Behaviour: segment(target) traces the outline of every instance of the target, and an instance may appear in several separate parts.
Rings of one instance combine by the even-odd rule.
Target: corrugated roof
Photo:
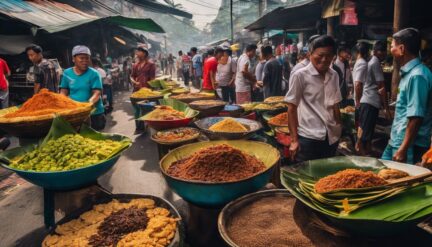
[[[150,19],[129,18],[121,16],[116,16],[102,17],[86,13],[75,8],[67,4],[46,0],[25,1],[21,0],[0,0],[0,14],[12,18],[17,19],[36,26],[51,33],[62,31],[84,24],[103,19],[121,25],[135,28],[146,31],[157,32],[165,32],[157,23]]]

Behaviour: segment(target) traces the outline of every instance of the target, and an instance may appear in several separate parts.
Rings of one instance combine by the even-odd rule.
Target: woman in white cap
[[[61,94],[68,96],[72,99],[81,102],[91,102],[96,108],[91,117],[91,127],[97,130],[103,130],[106,122],[104,114],[104,109],[101,96],[103,87],[101,77],[97,70],[89,67],[91,53],[89,47],[78,45],[73,48],[72,54],[74,66],[65,70],[60,84]]]

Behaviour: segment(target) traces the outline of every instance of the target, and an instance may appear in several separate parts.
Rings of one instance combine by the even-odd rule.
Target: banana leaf
[[[291,193],[308,206],[317,211],[334,219],[347,220],[375,221],[392,222],[406,222],[417,221],[432,213],[432,182],[419,183],[412,186],[402,186],[395,188],[384,186],[371,188],[342,190],[317,195],[313,188],[314,184],[318,179],[344,169],[351,168],[374,171],[375,172],[387,167],[394,167],[395,164],[366,157],[333,157],[335,158],[324,159],[305,162],[291,167],[290,169],[282,169],[281,176],[282,185],[288,189]],[[397,167],[404,167],[415,174],[421,173],[426,171],[414,166],[401,164],[396,164]],[[353,211],[342,213],[337,211],[344,208],[342,203],[347,197],[346,206],[352,207]]]
[[[189,107],[188,104],[182,102],[178,100],[169,98],[163,98],[165,99],[160,99],[159,102],[161,105],[165,105],[170,106],[174,109],[180,111],[184,112],[187,118],[189,118],[196,117],[199,113],[199,111],[194,110]]]
[[[150,87],[154,89],[158,89],[162,87],[161,84],[161,80],[155,79],[156,80],[151,80],[147,82],[150,86]]]

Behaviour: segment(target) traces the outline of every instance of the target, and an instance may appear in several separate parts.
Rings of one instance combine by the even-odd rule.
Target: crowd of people
[[[412,163],[419,162],[423,153],[430,147],[432,122],[432,75],[428,67],[423,64],[419,58],[421,38],[417,29],[408,28],[394,34],[390,49],[393,58],[400,67],[401,77],[393,118],[389,106],[381,63],[387,56],[387,43],[383,41],[374,42],[371,52],[367,43],[360,42],[354,47],[355,52],[345,45],[338,45],[332,37],[325,35],[315,35],[309,38],[307,43],[300,49],[294,49],[292,43],[285,43],[274,48],[270,45],[247,45],[241,55],[237,56],[228,45],[223,45],[207,50],[203,55],[193,46],[187,54],[179,50],[177,58],[170,54],[164,63],[157,64],[157,60],[151,60],[148,50],[139,46],[135,51],[135,59],[126,59],[122,70],[128,71],[126,81],[132,85],[134,91],[144,87],[150,87],[148,82],[156,78],[158,67],[164,72],[172,75],[176,73],[186,87],[192,87],[198,90],[214,92],[223,100],[231,104],[240,104],[258,101],[274,96],[284,96],[288,106],[289,127],[291,138],[290,152],[292,160],[301,161],[334,156],[341,137],[342,127],[340,109],[352,104],[356,111],[357,129],[358,136],[355,148],[359,155],[370,155],[375,128],[380,112],[393,121],[389,143],[382,155],[383,159]],[[75,46],[72,50],[73,66],[62,71],[51,60],[43,58],[41,46],[32,45],[24,49],[33,66],[32,75],[34,83],[34,93],[38,93],[42,88],[65,95],[77,101],[93,103],[96,110],[92,112],[90,123],[93,128],[100,130],[105,127],[105,115],[107,110],[104,106],[102,98],[104,92],[107,96],[108,106],[112,108],[112,80],[113,70],[106,70],[97,56],[93,58],[89,48],[85,46]],[[0,58],[0,98],[3,108],[7,106],[9,69],[5,61]],[[137,118],[140,112],[136,108],[135,114]],[[137,121],[137,129],[143,128]]]

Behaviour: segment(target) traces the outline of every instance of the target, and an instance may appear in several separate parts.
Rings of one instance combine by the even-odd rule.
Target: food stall
[[[404,237],[403,243],[429,241],[432,236],[416,226],[432,213],[430,189],[431,182],[426,180],[431,172],[424,168],[363,157],[339,157],[323,160],[306,162],[300,165],[284,164],[280,173],[281,159],[290,143],[286,107],[280,98],[270,98],[265,101],[239,106],[227,106],[207,94],[198,95],[193,93],[173,94],[176,82],[171,82],[166,89],[156,89],[131,95],[131,103],[138,104],[142,101],[152,102],[151,109],[141,113],[137,120],[145,122],[149,128],[141,137],[158,146],[160,164],[143,165],[140,172],[148,171],[159,174],[166,181],[132,181],[144,187],[138,190],[135,185],[127,186],[136,175],[130,174],[116,186],[126,186],[119,190],[115,188],[108,192],[97,178],[104,174],[115,174],[116,167],[123,166],[121,157],[133,155],[130,150],[139,147],[126,136],[96,132],[84,125],[70,123],[67,118],[86,111],[88,107],[56,96],[39,94],[26,102],[21,108],[11,108],[0,112],[0,128],[9,121],[21,121],[23,125],[38,121],[51,124],[49,129],[33,129],[42,138],[39,144],[8,150],[1,155],[2,166],[13,171],[31,183],[44,188],[45,218],[46,230],[39,234],[38,246],[175,246],[265,246],[276,241],[286,245],[305,246],[315,245],[318,241],[330,245],[345,246],[354,239],[359,246],[370,243],[395,244],[401,239],[384,237],[397,232]],[[85,191],[86,197],[76,196],[76,200],[86,198],[84,203],[67,211],[62,219],[55,219],[56,195],[69,194],[77,195],[73,191]],[[51,110],[30,108],[40,97],[53,97]],[[163,196],[146,195],[155,187],[163,187]],[[68,107],[54,109],[56,101],[69,103]],[[132,158],[138,160],[145,158],[139,148]],[[353,174],[364,182],[345,179]],[[30,121],[20,115],[31,115]],[[54,118],[53,112],[63,116]],[[352,181],[354,186],[342,181]],[[381,213],[370,214],[376,210]],[[86,121],[82,116],[81,124]]]

